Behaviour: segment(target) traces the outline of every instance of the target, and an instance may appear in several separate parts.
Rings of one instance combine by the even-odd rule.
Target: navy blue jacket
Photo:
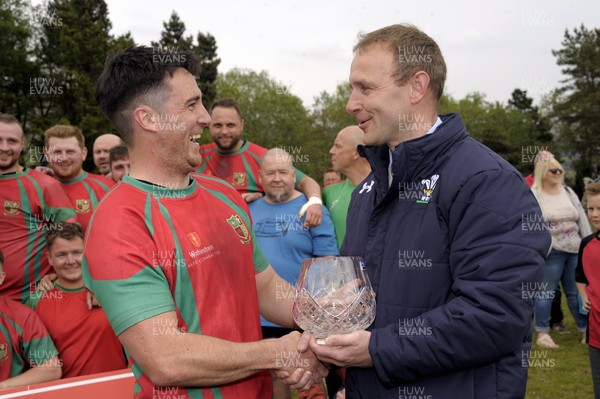
[[[388,190],[389,150],[387,146],[359,147],[359,153],[370,162],[373,171],[353,192],[347,218],[347,233],[341,251],[342,255],[364,256],[368,274],[377,296],[377,316],[372,326],[369,350],[373,360],[373,368],[350,368],[347,375],[347,398],[401,398],[466,399],[521,398],[525,396],[528,354],[531,347],[534,291],[541,278],[544,263],[551,241],[536,200],[520,174],[508,163],[485,146],[470,138],[459,114],[441,115],[443,122],[434,133],[401,143],[393,151],[392,183]]]

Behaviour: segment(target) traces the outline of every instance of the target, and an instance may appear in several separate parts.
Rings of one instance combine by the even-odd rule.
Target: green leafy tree
[[[31,55],[32,42],[34,33],[28,17],[31,13],[32,9],[27,2],[20,0],[0,0],[0,42],[0,100],[0,112],[12,114],[20,120],[26,126],[32,115],[32,108],[35,100],[29,95],[30,85],[30,79],[38,75],[39,67]]]
[[[216,82],[219,99],[226,98],[234,98],[240,105],[245,122],[244,138],[267,148],[279,147],[284,149],[292,155],[296,167],[312,177],[319,171],[319,167],[315,161],[317,155],[315,151],[313,142],[315,138],[312,133],[307,111],[304,107],[300,98],[290,92],[288,87],[272,78],[264,71],[260,72],[244,69],[233,69],[226,73],[219,75]],[[203,135],[204,142],[210,142],[210,135]],[[325,149],[319,148],[319,152]]]
[[[200,76],[197,78],[197,82],[203,94],[203,102],[206,108],[214,101],[216,94],[216,90],[215,81],[217,77],[220,60],[217,56],[217,48],[216,39],[209,33],[205,34],[198,32],[195,44],[192,35],[185,36],[186,26],[174,10],[170,17],[169,21],[163,23],[163,29],[159,42],[150,42],[158,51],[167,52],[186,51],[190,51],[197,55],[201,68]]]
[[[583,176],[595,176],[597,167],[600,163],[600,121],[597,116],[600,108],[600,28],[588,29],[582,25],[578,28],[574,28],[572,32],[565,31],[562,48],[553,52],[565,78],[561,87],[553,93],[549,101],[552,105],[551,119],[554,124],[559,144],[563,152],[569,156],[573,162],[576,173],[575,188],[580,193],[583,187],[582,180]]]

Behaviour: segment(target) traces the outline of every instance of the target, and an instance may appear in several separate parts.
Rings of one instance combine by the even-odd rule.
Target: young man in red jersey
[[[6,280],[0,288],[0,295],[9,298],[23,302],[29,298],[30,293],[35,292],[37,282],[51,270],[46,257],[46,245],[44,231],[53,225],[65,221],[75,221],[75,214],[69,199],[58,181],[50,176],[20,165],[19,158],[23,150],[25,138],[21,124],[14,116],[0,113],[0,207],[0,246],[5,252],[6,263],[11,266],[6,272]]]
[[[300,334],[296,332],[274,340],[261,340],[259,312],[277,324],[294,327],[291,311],[293,292],[269,265],[255,240],[246,202],[235,190],[221,180],[193,173],[202,161],[196,141],[211,119],[202,103],[202,94],[196,82],[197,61],[191,52],[174,53],[165,58],[156,57],[155,49],[135,45],[112,57],[107,63],[96,85],[96,97],[101,108],[118,130],[129,149],[131,163],[130,174],[102,200],[88,229],[83,265],[84,281],[103,306],[114,330],[130,355],[136,380],[136,397],[143,399],[206,397],[271,399],[272,391],[269,369],[278,369],[279,376],[294,388],[307,389],[327,374],[327,370],[310,352],[300,354],[296,349]],[[296,366],[281,366],[280,359],[295,355]]]
[[[63,223],[47,233],[48,259],[57,276],[53,289],[38,293],[27,301],[26,305],[34,309],[46,327],[59,352],[63,368],[63,377],[67,378],[122,369],[127,366],[122,346],[112,329],[104,311],[101,307],[94,307],[90,310],[87,303],[88,299],[82,276],[81,264],[84,248],[84,231],[78,223]]]
[[[210,108],[211,117],[210,132],[214,142],[200,147],[200,152],[202,156],[202,165],[195,171],[218,177],[233,185],[248,203],[264,196],[264,191],[259,179],[260,162],[267,149],[242,138],[244,122],[239,104],[234,99],[223,99],[214,103]],[[320,186],[314,179],[297,170],[295,188],[305,194],[308,199],[301,210],[300,219],[306,211],[305,227],[313,227],[320,224],[322,219],[322,206]]]
[[[21,303],[11,300],[0,295],[0,390],[50,381],[61,378],[61,366],[57,351],[42,322],[33,311]],[[4,267],[4,255],[0,249],[0,287],[5,279]]]
[[[103,196],[115,183],[112,179],[86,172],[81,168],[87,155],[87,149],[84,142],[84,137],[80,129],[74,126],[64,125],[56,125],[45,131],[45,153],[51,169],[62,184],[65,191],[69,197],[77,214],[77,219],[85,231],[94,210]]]

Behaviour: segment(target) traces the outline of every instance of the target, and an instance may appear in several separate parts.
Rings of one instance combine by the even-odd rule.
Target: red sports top
[[[34,365],[38,366],[56,356],[58,353],[45,327],[35,312],[23,304],[0,296],[0,381],[22,374]]]
[[[62,378],[67,378],[123,369],[127,367],[125,355],[121,344],[111,327],[103,309],[98,307],[89,310],[86,303],[87,291],[84,287],[72,290],[63,288],[57,283],[53,289],[44,293],[38,292],[25,303],[35,310],[46,327],[59,353],[59,357],[62,362]]]
[[[588,318],[588,341],[589,345],[600,350],[600,234],[598,232],[584,238],[580,245],[576,275],[576,282],[587,284],[586,288],[586,292],[591,302],[591,309]]]
[[[259,174],[261,159],[268,150],[265,148],[246,140],[238,151],[230,153],[221,153],[215,143],[212,143],[200,146],[200,153],[202,156],[202,164],[195,172],[218,177],[235,187],[240,193],[257,192],[265,193],[260,183]],[[305,174],[296,169],[296,187],[305,175]]]
[[[102,198],[110,188],[116,184],[114,180],[98,175],[92,174],[84,171],[80,176],[68,181],[61,181],[64,189],[71,201],[73,207],[77,214],[77,220],[82,226],[85,232],[93,213]]]
[[[75,213],[68,198],[60,184],[56,179],[39,172],[26,168],[20,172],[0,175],[0,203],[2,207],[0,214],[0,248],[5,255],[4,270],[6,274],[6,279],[0,287],[0,296],[6,297],[23,302],[29,298],[30,292],[36,292],[36,283],[51,270],[47,257],[45,234],[46,230],[63,221],[76,222]]]
[[[153,185],[126,176],[120,184],[105,197],[95,212],[87,235],[83,266],[85,284],[94,292],[104,308],[111,324],[117,334],[142,321],[169,311],[176,311],[178,318],[177,328],[187,333],[202,334],[236,342],[249,342],[261,340],[255,274],[269,266],[254,237],[246,203],[237,192],[220,180],[198,175],[187,188],[171,189]],[[271,376],[268,372],[259,373],[234,383],[221,386],[197,388],[191,387],[176,387],[169,390],[154,386],[134,358],[130,358],[136,378],[134,398],[160,399],[165,398],[272,398]],[[157,334],[172,327],[156,325]]]

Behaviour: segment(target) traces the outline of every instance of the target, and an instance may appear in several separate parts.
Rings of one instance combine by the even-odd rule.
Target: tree
[[[597,117],[600,106],[600,29],[587,29],[582,24],[579,28],[574,28],[572,32],[565,31],[561,49],[552,51],[557,60],[557,64],[563,67],[560,71],[566,76],[562,86],[553,93],[549,101],[552,105],[552,121],[555,126],[559,144],[564,152],[570,156],[573,161],[576,172],[575,188],[580,193],[583,187],[582,180],[583,176],[595,176],[597,166],[600,162],[600,121]]]
[[[31,78],[39,74],[39,65],[32,59],[31,54],[33,31],[28,20],[28,16],[32,11],[27,2],[20,0],[0,0],[0,42],[0,89],[0,112],[12,114],[16,117],[25,125],[31,116],[31,109],[34,103],[33,98],[29,95]]]
[[[233,69],[225,74],[220,74],[216,82],[219,99],[226,98],[231,98],[237,101],[241,108],[244,119],[244,138],[267,148],[281,147],[291,154],[296,167],[312,177],[320,170],[315,158],[324,148],[314,148],[314,139],[307,113],[300,98],[290,93],[288,87],[270,77],[266,71],[258,72],[245,69]],[[211,141],[204,135],[203,142]]]
[[[216,90],[215,81],[217,77],[220,60],[217,56],[217,50],[216,39],[209,33],[205,34],[198,32],[195,44],[192,35],[185,37],[185,25],[176,12],[173,11],[168,22],[164,22],[160,40],[151,44],[160,51],[167,52],[192,51],[198,58],[201,69],[200,75],[196,80],[203,94],[203,103],[207,108],[214,101],[216,94]]]

